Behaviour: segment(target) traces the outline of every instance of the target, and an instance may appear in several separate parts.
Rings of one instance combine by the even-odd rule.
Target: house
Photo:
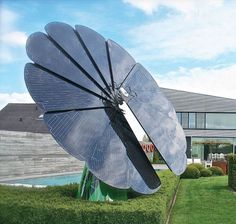
[[[167,97],[172,103],[177,113],[178,118],[184,130],[187,142],[187,157],[192,160],[196,160],[200,162],[207,161],[222,161],[226,159],[226,155],[230,153],[235,153],[236,137],[236,100],[227,98],[213,96],[169,89],[162,89]]]

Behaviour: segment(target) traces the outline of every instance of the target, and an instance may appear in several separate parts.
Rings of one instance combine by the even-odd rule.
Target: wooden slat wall
[[[80,171],[83,169],[84,163],[76,159],[63,150],[55,141],[50,134],[29,133],[25,132],[0,131],[0,179],[11,178],[23,176],[30,176],[46,174],[57,173]]]

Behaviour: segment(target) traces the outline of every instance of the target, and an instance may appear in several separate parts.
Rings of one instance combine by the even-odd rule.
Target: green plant
[[[232,188],[232,189],[236,191],[236,155],[234,154],[230,154],[227,156],[228,162],[228,186]]]
[[[224,173],[222,169],[222,168],[215,166],[210,167],[209,169],[212,173],[212,175],[217,176],[223,176],[224,174]]]
[[[200,175],[203,177],[207,177],[212,176],[212,171],[208,169],[205,168],[200,171]]]
[[[45,224],[73,224],[77,223],[90,224],[100,223],[109,224],[138,224],[142,223],[147,224],[164,224],[166,219],[170,203],[176,189],[179,178],[169,171],[161,171],[157,173],[160,177],[162,184],[161,188],[157,193],[150,195],[145,195],[126,201],[104,202],[90,202],[76,199],[76,194],[78,190],[78,184],[57,187],[37,188],[12,187],[8,186],[0,186],[0,224],[39,224],[37,223]]]
[[[196,168],[201,172],[201,170],[205,169],[205,167],[201,164],[197,163],[193,163],[195,164],[191,164],[188,166],[192,166]]]
[[[200,171],[194,166],[191,165],[187,166],[187,167],[184,173],[182,175],[181,173],[181,178],[188,179],[198,179],[200,176]]]

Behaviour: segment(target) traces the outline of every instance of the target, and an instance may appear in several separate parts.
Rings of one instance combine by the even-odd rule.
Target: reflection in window
[[[189,113],[189,128],[195,128],[195,113]]]
[[[203,160],[204,158],[204,144],[198,144],[194,143],[192,146],[192,158],[195,158]]]
[[[188,113],[182,113],[182,127],[184,128],[188,128]]]
[[[202,160],[207,160],[211,159],[216,160],[222,158],[220,159],[224,159],[226,155],[233,152],[233,145],[234,139],[232,138],[197,138],[193,137],[192,140],[192,157],[201,159]],[[220,157],[220,154],[224,155],[222,156],[224,157]],[[214,158],[213,156],[214,154]]]
[[[197,113],[197,117],[196,115],[197,120],[196,124],[196,128],[204,129],[205,127],[205,113]]]
[[[232,114],[214,113],[207,113],[206,116],[206,128],[209,129],[236,129],[236,114]]]
[[[179,122],[181,125],[181,113],[177,112],[176,114]]]

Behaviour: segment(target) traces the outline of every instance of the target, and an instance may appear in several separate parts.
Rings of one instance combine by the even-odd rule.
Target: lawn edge
[[[173,208],[175,204],[177,196],[179,189],[181,179],[179,179],[178,182],[178,184],[177,184],[175,192],[170,203],[170,206],[169,206],[167,218],[165,224],[170,224],[170,220]]]

